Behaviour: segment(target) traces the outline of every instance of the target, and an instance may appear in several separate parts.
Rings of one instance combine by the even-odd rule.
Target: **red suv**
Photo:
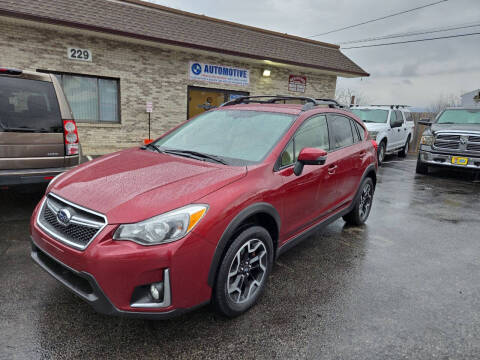
[[[361,121],[350,113],[339,109],[334,101],[283,97],[241,97],[200,115],[182,124],[147,146],[113,153],[81,165],[53,179],[44,197],[34,211],[31,222],[32,257],[36,263],[101,313],[150,318],[166,318],[210,302],[221,314],[231,317],[241,314],[253,305],[261,295],[275,259],[283,252],[321,227],[341,217],[348,223],[359,225],[365,222],[370,212],[376,181],[377,162],[375,144],[367,138],[367,131]],[[280,103],[292,100],[303,101],[304,105]]]

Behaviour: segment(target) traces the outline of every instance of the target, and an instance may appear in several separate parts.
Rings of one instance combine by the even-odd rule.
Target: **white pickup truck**
[[[411,113],[405,105],[373,105],[369,106],[353,106],[350,110],[365,123],[371,139],[376,141],[378,145],[378,162],[380,166],[386,155],[389,154],[398,153],[399,156],[404,157],[408,154],[409,145],[413,138],[414,130],[414,122],[412,118]]]

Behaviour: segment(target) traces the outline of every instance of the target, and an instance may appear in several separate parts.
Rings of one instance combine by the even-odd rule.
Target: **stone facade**
[[[248,91],[251,95],[268,94],[288,94],[288,78],[290,74],[307,76],[307,86],[305,94],[295,93],[290,94],[317,97],[334,97],[337,76],[306,68],[296,68],[262,63],[248,59],[228,57],[220,54],[208,54],[184,48],[176,48],[138,42],[129,39],[115,38],[93,33],[54,26],[39,25],[30,22],[0,18],[0,65],[28,70],[41,70],[118,78],[120,86],[120,124],[78,123],[79,133],[84,154],[95,155],[139,145],[144,138],[148,137],[148,119],[145,109],[145,101],[152,101],[154,105],[152,116],[152,137],[155,138],[187,118],[187,86],[194,86],[242,91]],[[250,86],[239,86],[210,83],[190,80],[188,74],[189,61],[194,61],[246,68],[250,71]],[[67,59],[67,47],[86,48],[92,50],[93,62],[84,62]],[[271,77],[262,77],[263,68],[271,68]]]

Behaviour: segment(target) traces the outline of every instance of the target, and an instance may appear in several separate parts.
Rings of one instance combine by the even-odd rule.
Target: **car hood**
[[[387,124],[385,123],[364,123],[368,131],[381,131],[386,129],[387,128]]]
[[[137,149],[132,149],[104,156],[79,166],[61,176],[49,190],[65,199],[89,209],[105,214],[110,224],[137,222],[165,212],[197,201],[206,195],[245,176],[246,172],[246,167],[233,167],[190,159],[182,157]]]
[[[480,124],[438,124],[436,123],[431,125],[431,130],[434,134],[440,131],[456,131],[468,133],[473,132],[480,132]]]

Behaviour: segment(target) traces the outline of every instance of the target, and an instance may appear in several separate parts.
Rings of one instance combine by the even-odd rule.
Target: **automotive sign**
[[[192,80],[197,80],[209,82],[228,84],[245,86],[249,85],[249,70],[227,66],[195,62],[189,62],[189,78]]]

